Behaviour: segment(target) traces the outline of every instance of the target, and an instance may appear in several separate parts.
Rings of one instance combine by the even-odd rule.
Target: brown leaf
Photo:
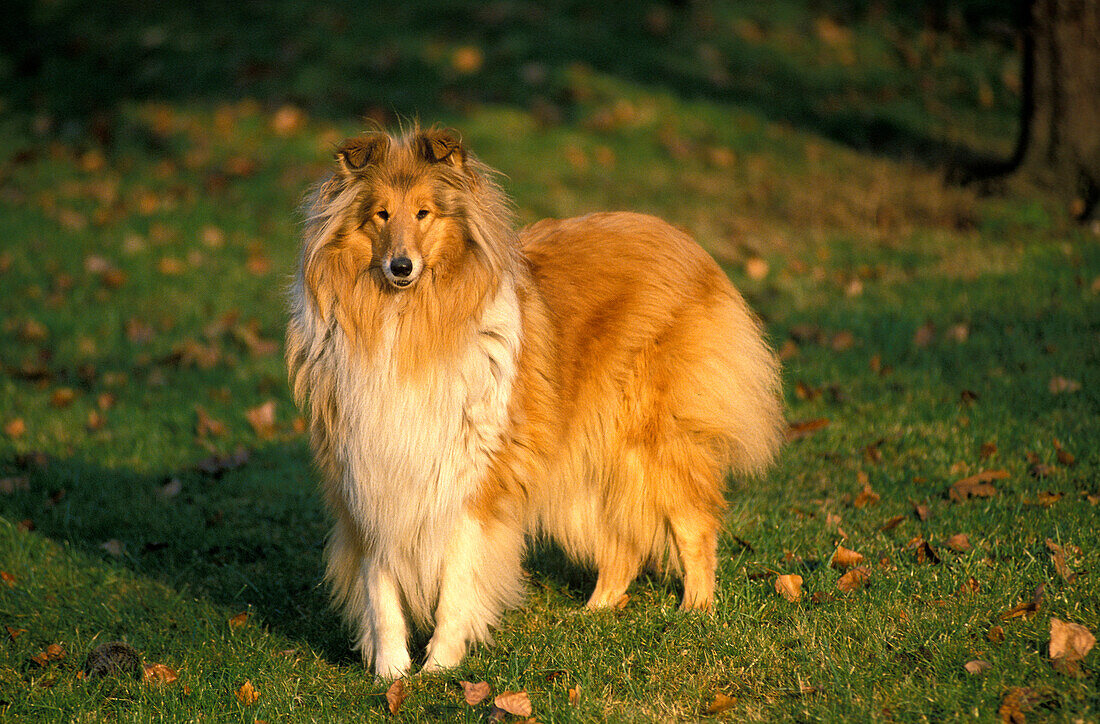
[[[996,454],[998,449],[995,443],[991,442],[984,442],[980,448],[980,457],[983,461]]]
[[[835,351],[846,351],[855,345],[856,339],[853,333],[847,330],[842,330],[832,337],[830,344],[831,348]]]
[[[231,629],[238,629],[244,627],[248,622],[250,615],[248,612],[242,612],[228,619],[228,624]]]
[[[938,564],[942,561],[927,540],[919,536],[909,541],[906,548],[913,551],[918,563],[920,564],[929,563]]]
[[[210,417],[202,406],[196,405],[195,408],[197,419],[195,430],[196,435],[201,438],[209,437],[220,437],[226,434],[227,429],[224,423],[214,418]]]
[[[870,570],[864,567],[854,568],[843,575],[837,582],[837,588],[841,591],[847,593],[862,587],[866,583],[870,576]]]
[[[1035,691],[1029,688],[1021,687],[1013,687],[1006,694],[998,711],[1001,721],[1007,724],[1026,724],[1026,714],[1039,699]]]
[[[1056,669],[1063,673],[1077,676],[1080,672],[1079,663],[1095,645],[1096,641],[1095,637],[1089,629],[1082,625],[1074,623],[1066,623],[1057,618],[1051,618],[1049,655]]]
[[[853,501],[853,506],[859,509],[876,503],[880,500],[880,496],[871,488],[867,474],[859,470],[858,477],[862,488],[860,492]]]
[[[491,689],[487,682],[482,681],[475,684],[468,681],[460,681],[463,691],[464,698],[467,704],[471,706],[475,706],[479,704],[489,696]]]
[[[958,533],[949,537],[946,542],[947,547],[959,553],[966,552],[972,549],[972,546],[969,542],[967,534]]]
[[[246,411],[246,417],[258,436],[262,438],[267,438],[272,436],[275,432],[275,414],[276,404],[274,400],[270,400],[260,405]]]
[[[111,539],[100,544],[99,548],[105,551],[112,556],[117,558],[125,554],[125,544],[116,539]]]
[[[878,529],[882,532],[887,532],[897,527],[900,523],[904,521],[905,517],[904,515],[896,515],[884,522]]]
[[[1066,563],[1062,546],[1056,544],[1048,537],[1044,543],[1051,552],[1051,559],[1054,566],[1060,577],[1068,583],[1072,583],[1078,576],[1071,570]]]
[[[915,503],[911,501],[914,513],[919,520],[923,522],[928,520],[929,516],[929,509],[927,505]]]
[[[9,626],[5,626],[7,632],[9,636],[10,640],[15,641],[21,635],[26,632],[26,629],[16,629]]]
[[[704,711],[704,715],[711,716],[715,715],[733,708],[736,704],[736,698],[724,694],[719,692],[715,694],[713,701],[708,705]]]
[[[982,660],[972,660],[964,664],[964,667],[967,672],[972,675],[978,675],[983,673],[993,667],[990,662]]]
[[[10,438],[15,439],[22,437],[26,431],[26,424],[22,417],[18,417],[10,420],[4,424],[3,429],[6,436]]]
[[[236,691],[236,697],[242,704],[247,705],[255,704],[261,694],[254,688],[249,679]]]
[[[176,681],[178,678],[178,673],[173,669],[163,664],[155,663],[142,666],[142,679],[146,684],[162,685],[166,685]],[[241,696],[238,691],[238,698]]]
[[[913,340],[914,346],[921,348],[926,347],[934,341],[936,330],[935,325],[931,322],[927,322],[917,329],[914,335]]]
[[[776,577],[775,586],[776,591],[784,597],[787,601],[796,602],[800,600],[802,595],[801,590],[803,579],[800,575],[794,574],[782,574]]]
[[[838,546],[830,561],[829,566],[838,570],[845,570],[861,564],[864,560],[864,556],[856,551],[848,549],[842,546]]]
[[[987,470],[957,481],[952,485],[949,491],[949,498],[955,502],[961,502],[971,497],[991,497],[997,495],[997,490],[991,485],[991,481],[1009,478],[1009,473],[1004,470]]]
[[[1003,643],[1005,637],[1005,633],[1003,627],[999,625],[994,625],[987,631],[986,638],[993,643]]]
[[[404,679],[396,679],[388,688],[385,695],[386,697],[388,708],[391,714],[396,715],[399,711],[403,703],[407,696]]]
[[[1051,394],[1073,393],[1078,392],[1081,388],[1081,382],[1060,376],[1051,377],[1048,387]]]
[[[627,606],[629,602],[630,598],[629,594],[624,593],[619,597],[613,605],[612,608],[616,610],[624,610]]]
[[[1076,462],[1075,456],[1069,452],[1065,450],[1057,439],[1053,441],[1059,463],[1065,466],[1070,467],[1074,466]]]
[[[1031,598],[1000,614],[999,618],[1004,621],[1023,616],[1028,617],[1038,611],[1043,599],[1045,588],[1045,584],[1039,584],[1032,593]]]
[[[572,707],[578,705],[580,699],[581,687],[578,685],[570,688],[568,691],[569,702]]]
[[[746,275],[753,280],[760,281],[767,277],[769,270],[769,265],[767,261],[759,257],[751,257],[746,261],[744,266]]]
[[[225,472],[240,468],[248,462],[250,457],[249,451],[242,446],[238,446],[233,453],[224,455],[218,454],[213,455],[199,462],[196,467],[200,472],[215,476],[220,476]]]
[[[799,439],[828,426],[831,422],[826,418],[818,418],[809,420],[794,422],[791,423],[788,431],[788,438],[792,440]]]
[[[1044,507],[1050,507],[1059,501],[1064,497],[1064,493],[1048,491],[1043,491],[1038,494],[1035,501],[1027,501],[1030,503]]]
[[[494,706],[510,714],[517,716],[530,717],[532,714],[533,709],[526,691],[513,692],[506,691],[501,694],[496,696],[494,700]]]
[[[61,387],[54,390],[51,396],[50,404],[54,407],[60,409],[70,406],[76,398],[76,391],[69,387]]]
[[[14,476],[10,477],[0,478],[0,493],[11,495],[17,491],[26,491],[30,489],[29,480],[28,476]]]

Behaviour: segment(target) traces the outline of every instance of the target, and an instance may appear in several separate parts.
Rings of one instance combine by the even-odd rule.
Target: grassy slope
[[[384,718],[383,688],[361,673],[318,584],[325,523],[279,353],[254,343],[281,339],[283,286],[294,261],[297,201],[365,106],[455,123],[482,158],[505,172],[522,221],[607,208],[647,209],[687,227],[724,263],[784,347],[791,420],[828,419],[830,425],[789,445],[778,468],[762,481],[734,483],[721,560],[718,610],[712,618],[676,614],[676,585],[657,576],[640,580],[625,611],[592,616],[578,609],[592,581],[547,549],[532,554],[530,606],[508,615],[495,647],[476,651],[453,677],[411,682],[404,718],[475,719],[453,681],[487,679],[495,690],[527,689],[539,720],[694,718],[720,692],[735,697],[731,718],[992,719],[1008,687],[1030,686],[1044,716],[1096,718],[1100,708],[1094,652],[1079,679],[1053,672],[1045,655],[1051,616],[1100,629],[1097,583],[1097,452],[1100,246],[1035,195],[986,196],[947,187],[925,166],[961,144],[981,152],[1005,152],[1012,142],[1012,59],[997,44],[960,33],[923,32],[906,17],[866,15],[849,27],[792,3],[758,15],[717,5],[708,13],[529,10],[505,3],[476,17],[445,4],[379,25],[339,7],[318,9],[311,25],[291,5],[268,17],[107,19],[92,8],[49,38],[58,49],[77,36],[93,44],[85,59],[132,53],[133,68],[82,67],[61,51],[42,70],[38,116],[24,112],[25,84],[6,91],[16,109],[0,133],[0,255],[0,424],[22,419],[26,432],[0,435],[0,568],[15,578],[0,588],[0,624],[25,631],[0,643],[0,717],[15,720],[288,720]],[[180,672],[180,681],[163,689],[121,680],[85,683],[75,676],[93,644],[120,638]],[[843,596],[827,561],[838,541],[865,554],[873,570],[869,587]],[[951,504],[944,495],[951,482],[983,469],[1007,470],[995,497]],[[788,604],[772,588],[774,572],[803,575],[807,598]],[[211,474],[196,468],[205,458],[242,447],[249,452],[244,466]],[[1043,583],[1047,586],[1038,614],[1001,623],[998,617]],[[245,415],[267,401],[275,402],[275,429],[260,436]],[[1044,540],[1064,545],[1075,583],[1057,576]],[[287,99],[310,109],[302,124],[278,124],[273,113]],[[922,565],[907,546],[918,535],[930,541],[943,562]],[[42,668],[30,658],[56,641],[68,654]],[[856,508],[861,472],[881,499]],[[249,707],[233,695],[246,679],[262,693]],[[966,532],[975,549],[953,554],[943,543]],[[199,434],[197,405],[225,429]],[[972,658],[993,666],[978,678],[961,669]],[[1078,391],[1051,394],[1056,377],[1080,383]],[[755,257],[768,261],[767,275],[745,273]],[[288,27],[303,27],[294,42],[275,42]],[[106,122],[85,114],[107,99]],[[227,621],[244,610],[252,614],[243,628]],[[913,503],[929,506],[927,521],[912,515]],[[1077,459],[1060,462],[1055,440]],[[1000,622],[1003,643],[986,636]],[[60,78],[79,81],[65,95]]]

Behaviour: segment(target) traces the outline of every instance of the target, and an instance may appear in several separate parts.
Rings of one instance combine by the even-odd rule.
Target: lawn
[[[1050,660],[1051,632],[1065,622],[1100,632],[1100,229],[1075,225],[1052,198],[1020,181],[961,188],[944,183],[944,166],[955,158],[1010,153],[1021,79],[1004,9],[978,0],[931,15],[863,2],[698,3],[593,9],[564,4],[435,2],[373,14],[352,3],[279,3],[133,11],[126,4],[64,1],[19,5],[0,56],[0,626],[0,721],[483,721],[491,702],[467,705],[459,681],[487,682],[493,693],[526,691],[537,721],[762,720],[1100,720],[1100,663],[1094,650],[1080,661]],[[623,609],[595,615],[582,609],[595,578],[543,544],[531,549],[528,602],[505,617],[494,646],[476,649],[454,673],[408,680],[398,714],[355,656],[320,583],[326,522],[301,418],[289,395],[282,355],[286,288],[297,254],[301,198],[330,166],[334,144],[376,122],[392,127],[416,119],[454,126],[481,159],[501,170],[521,223],[606,209],[647,210],[688,229],[721,263],[761,316],[782,359],[791,438],[774,469],[760,480],[732,480],[719,557],[718,606],[709,616],[678,613],[678,583],[655,573],[637,581]],[[169,683],[81,675],[91,649],[120,639],[179,677]],[[801,576],[800,595],[780,595],[778,576]],[[843,548],[863,557],[846,568]]]

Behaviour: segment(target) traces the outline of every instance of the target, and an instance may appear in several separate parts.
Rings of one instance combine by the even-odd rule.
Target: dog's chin
[[[404,291],[414,286],[419,276],[406,278],[395,277],[385,274],[384,276],[391,289],[398,291]]]

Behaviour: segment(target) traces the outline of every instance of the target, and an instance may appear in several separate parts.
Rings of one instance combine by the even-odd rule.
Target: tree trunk
[[[1050,187],[1067,202],[1074,216],[1082,220],[1095,216],[1100,198],[1100,0],[1032,0],[1025,30],[1023,80],[1025,87],[1023,128],[1016,157],[1021,172]]]

